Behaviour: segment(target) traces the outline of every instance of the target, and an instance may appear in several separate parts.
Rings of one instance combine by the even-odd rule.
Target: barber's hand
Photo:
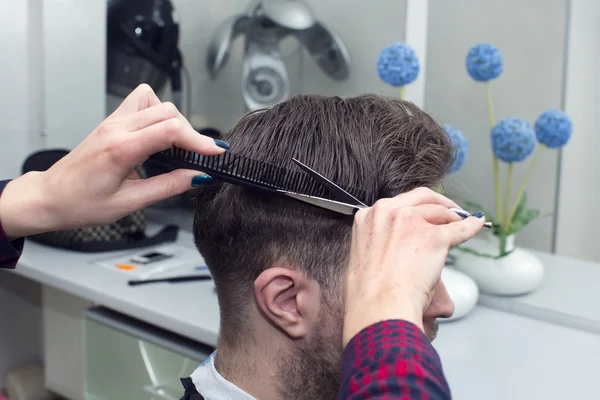
[[[147,179],[139,179],[133,169],[144,162],[153,153],[176,146],[207,155],[215,155],[224,152],[228,145],[221,141],[215,141],[196,132],[172,103],[162,103],[148,85],[141,85],[128,96],[116,111],[104,121],[70,153],[46,171],[28,173],[8,184],[0,198],[0,221],[8,237],[14,238],[47,231],[102,224],[114,221],[134,211],[156,202],[182,193],[191,188],[192,178],[202,174],[197,171],[180,170]]]
[[[449,249],[470,239],[482,229],[484,220],[473,217],[464,220],[448,208],[459,208],[454,202],[429,189],[420,188],[390,199],[381,199],[371,208],[361,210],[355,215],[349,268],[345,279],[344,294],[345,307],[343,341],[344,346],[361,330],[377,322],[393,319],[408,320],[423,329],[423,313],[429,304],[434,289],[439,281]]]

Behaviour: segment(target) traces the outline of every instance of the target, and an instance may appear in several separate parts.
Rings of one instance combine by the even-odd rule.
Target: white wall
[[[490,212],[494,212],[494,189],[488,120],[484,88],[470,79],[465,68],[465,56],[470,47],[479,42],[494,43],[503,53],[505,64],[504,74],[492,83],[496,121],[506,117],[522,117],[532,124],[539,114],[549,108],[562,108],[566,20],[568,0],[458,0],[452,1],[430,0],[429,20],[427,78],[425,109],[442,123],[449,123],[464,131],[469,138],[471,147],[465,169],[449,181],[447,187],[451,193],[479,202]],[[530,206],[539,208],[542,213],[554,212],[557,186],[557,152],[549,151],[542,155],[529,187]],[[517,236],[518,244],[546,251],[552,250],[553,232],[553,217],[535,220]],[[515,167],[515,193],[527,166],[522,164]],[[592,46],[587,51],[595,51]]]
[[[45,124],[47,146],[51,148],[58,147],[72,149],[82,140],[105,118],[106,112],[105,78],[106,8],[106,0],[43,0],[44,23],[43,27],[44,35],[44,86]]]
[[[566,75],[565,109],[573,119],[574,133],[570,142],[562,152],[561,163],[556,245],[556,252],[566,255],[600,262],[600,250],[596,228],[600,222],[600,215],[597,211],[600,190],[597,185],[600,180],[600,158],[597,153],[600,148],[600,138],[597,127],[598,123],[597,114],[600,107],[600,80],[598,76],[600,69],[600,26],[598,22],[600,15],[600,3],[596,1],[573,0],[570,14],[568,60]]]
[[[3,5],[3,11],[0,15],[0,51],[3,56],[3,61],[0,65],[0,119],[0,132],[2,143],[0,147],[0,174],[9,177],[16,176],[20,164],[28,146],[27,101],[26,87],[27,77],[23,67],[27,62],[27,44],[28,40],[27,31],[27,4],[19,0],[12,0]]]
[[[41,12],[39,0],[4,0],[2,4],[2,12],[0,12],[0,52],[2,59],[0,66],[0,135],[0,179],[17,176],[25,156],[29,153],[30,149],[39,146],[39,140],[42,127],[42,119],[40,111],[41,103],[39,99],[40,78],[43,71],[39,58],[41,42]]]
[[[20,173],[22,163],[27,155],[46,146],[74,148],[105,116],[105,29],[106,0],[89,0],[85,2],[74,0],[3,0],[0,16],[0,51],[3,58],[0,67],[0,134],[3,142],[0,148],[0,177],[17,177]]]

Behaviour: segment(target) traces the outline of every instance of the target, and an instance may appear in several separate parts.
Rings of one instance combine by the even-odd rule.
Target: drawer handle
[[[163,400],[178,400],[178,399],[167,394],[164,391],[160,386],[159,386],[148,385],[143,387],[144,391],[145,391],[149,394],[153,395],[153,396]]]

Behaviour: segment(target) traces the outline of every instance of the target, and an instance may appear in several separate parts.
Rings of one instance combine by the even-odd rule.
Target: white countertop
[[[488,295],[480,295],[479,304],[496,309],[537,319],[600,334],[600,264],[538,252],[532,252],[538,256],[544,265],[545,273],[541,286],[534,292],[525,296],[511,297]]]
[[[28,240],[21,258],[15,272],[23,276],[138,319],[172,331],[183,336],[211,346],[216,346],[219,324],[219,313],[217,299],[212,281],[199,281],[176,283],[159,283],[131,287],[126,282],[132,278],[123,272],[93,265],[94,260],[110,257],[112,253],[98,253],[90,254],[66,251],[41,245]],[[177,244],[193,247],[192,234],[180,230]],[[128,253],[139,253],[139,249]]]
[[[445,373],[455,399],[464,400],[524,400],[585,399],[600,398],[600,390],[597,382],[600,369],[600,336],[594,334],[481,307],[477,308],[464,319],[441,325],[437,339],[433,342],[440,355]]]

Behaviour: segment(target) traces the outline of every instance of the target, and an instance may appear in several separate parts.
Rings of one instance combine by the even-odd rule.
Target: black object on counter
[[[185,275],[187,276],[182,276],[166,278],[147,279],[135,280],[131,280],[127,282],[131,286],[136,286],[144,284],[155,283],[160,283],[164,282],[173,283],[193,281],[197,281],[212,280],[212,276],[202,275]]]

